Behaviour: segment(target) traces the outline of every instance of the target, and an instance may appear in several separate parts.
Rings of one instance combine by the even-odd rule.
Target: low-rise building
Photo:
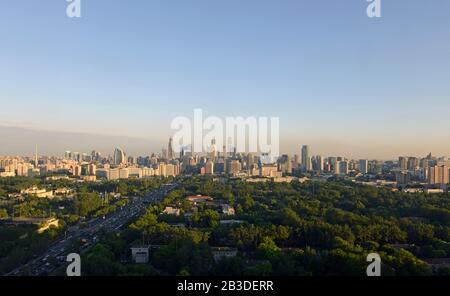
[[[72,190],[69,188],[57,188],[54,192],[55,195],[67,195],[72,193]]]
[[[0,172],[0,177],[4,178],[9,177],[15,177],[16,173],[15,175],[15,172]]]
[[[83,176],[83,180],[86,182],[95,182],[97,179],[96,175],[89,175],[87,176]]]
[[[166,207],[163,212],[163,214],[179,216],[181,212],[181,210],[177,208],[170,207]]]
[[[21,190],[21,194],[26,195],[33,195],[37,197],[44,198],[49,198],[53,197],[53,191],[48,191],[45,189],[40,189],[36,186],[32,186],[34,187],[29,187],[31,188]]]
[[[215,261],[219,261],[224,258],[231,258],[236,256],[237,254],[237,250],[236,248],[224,247],[211,247],[211,251],[214,259]]]
[[[425,189],[425,191],[424,192],[428,194],[439,194],[444,193],[444,190],[442,189]]]
[[[229,205],[227,204],[223,204],[221,205],[222,209],[222,214],[229,216],[231,216],[235,215],[235,209]]]
[[[208,196],[196,195],[198,196],[188,196],[186,199],[191,202],[196,203],[204,203],[208,201],[213,201],[213,198]]]
[[[133,262],[137,264],[145,264],[149,262],[149,246],[138,246],[134,247],[131,247],[132,259]]]

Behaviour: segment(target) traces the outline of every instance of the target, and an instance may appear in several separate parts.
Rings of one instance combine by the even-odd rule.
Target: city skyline
[[[178,151],[173,151],[170,158],[172,139],[170,136],[169,141],[169,148],[163,144],[155,149],[142,150],[142,152],[136,152],[137,150],[130,150],[126,149],[127,145],[122,146],[114,144],[99,149],[95,145],[80,149],[70,148],[75,146],[65,145],[63,150],[58,150],[52,149],[54,153],[48,153],[45,144],[41,152],[41,147],[37,144],[33,144],[32,148],[32,152],[28,151],[31,147],[23,147],[22,151],[27,151],[23,153],[2,153],[0,148],[0,157],[37,157],[39,148],[39,157],[60,157],[68,152],[88,155],[93,152],[99,153],[104,157],[111,157],[116,164],[116,154],[118,149],[122,154],[121,159],[126,159],[126,157],[147,157],[153,155],[165,158],[164,154],[169,159],[177,158],[188,152],[185,147]],[[281,151],[280,155],[273,160],[280,160],[286,155],[293,157],[297,155],[299,165],[311,169],[313,166],[312,160],[316,157],[324,158],[343,157],[350,160],[369,160],[392,161],[396,161],[400,158],[406,158],[406,162],[410,158],[424,158],[430,155],[445,159],[449,158],[448,154],[435,153],[435,151],[430,151],[420,154],[416,154],[400,153],[390,158],[364,157],[356,157],[343,153],[338,153],[332,149],[330,153],[321,153],[321,151],[311,151],[311,145],[302,143],[295,149],[291,149],[293,153]],[[213,154],[208,150],[198,153],[192,153],[192,155],[202,156],[208,158]],[[241,155],[251,155],[260,156],[264,154],[245,151],[237,153]],[[226,152],[219,149],[217,152],[223,157],[223,153],[231,154],[233,148],[231,145]],[[120,137],[113,137],[112,140],[119,138]],[[87,135],[91,137],[96,135]],[[0,129],[0,137],[1,135],[1,127]]]
[[[147,138],[103,135],[86,133],[60,132],[45,130],[40,130],[11,127],[0,127],[0,137],[9,145],[0,145],[0,156],[11,156],[18,155],[22,156],[33,155],[36,143],[40,148],[41,153],[48,156],[55,155],[59,155],[67,150],[83,152],[89,152],[92,150],[97,150],[112,155],[115,148],[120,147],[134,155],[149,155],[152,153],[160,153],[162,148],[166,148],[169,135],[165,138],[156,140]],[[327,144],[326,139],[321,140],[326,145],[320,145],[321,142],[296,139],[294,145],[287,145],[282,137],[280,143],[281,148],[280,153],[292,155],[296,154],[301,155],[301,147],[306,143],[314,148],[314,155],[344,156],[353,159],[367,159],[390,160],[396,159],[400,155],[421,157],[432,153],[439,156],[450,156],[449,149],[436,149],[436,145],[430,144],[425,148],[417,150],[409,148],[406,142],[403,149],[392,150],[383,153],[382,144],[378,143],[378,146],[373,146],[370,152],[356,153],[350,153],[348,148],[356,143],[348,145],[343,142],[336,146],[336,142]],[[20,146],[15,146],[13,142],[20,143]]]
[[[55,175],[59,178],[72,176],[87,182],[95,182],[99,180],[116,180],[134,178],[138,179],[159,176],[165,177],[182,175],[191,176],[196,174],[203,175],[231,176],[249,178],[251,182],[264,182],[271,178],[276,182],[290,182],[299,176],[304,182],[303,173],[313,178],[326,179],[334,177],[347,179],[377,186],[381,183],[388,186],[394,185],[399,189],[404,189],[415,192],[422,189],[444,191],[450,182],[450,159],[446,157],[436,157],[430,153],[426,157],[400,156],[394,161],[386,161],[362,159],[357,160],[339,156],[332,156],[312,155],[309,145],[301,145],[301,155],[292,156],[284,154],[277,158],[270,157],[264,153],[260,154],[237,152],[236,147],[230,147],[232,151],[225,149],[221,155],[215,148],[202,153],[188,152],[183,149],[178,153],[173,150],[173,139],[169,138],[167,148],[162,149],[161,153],[137,156],[129,155],[120,147],[115,148],[113,154],[102,155],[99,151],[93,149],[90,153],[73,151],[65,151],[63,156],[38,156],[38,145],[35,146],[35,154],[31,157],[10,156],[4,157],[0,156],[0,177],[6,177],[25,176],[30,177]],[[212,144],[216,143],[214,138]]]

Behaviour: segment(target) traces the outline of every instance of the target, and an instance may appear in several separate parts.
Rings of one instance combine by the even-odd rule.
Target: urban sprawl
[[[167,149],[163,149],[159,155],[154,154],[144,157],[137,157],[129,156],[120,148],[116,148],[112,155],[105,157],[94,150],[90,154],[66,151],[62,157],[50,156],[38,156],[37,148],[33,157],[8,156],[0,157],[0,177],[27,176],[31,177],[47,175],[51,178],[73,178],[83,181],[90,182],[100,180],[115,180],[159,176],[163,177],[183,175],[224,175],[244,179],[249,182],[263,182],[267,181],[282,182],[313,180],[317,181],[333,178],[351,179],[355,182],[376,186],[390,187],[394,190],[402,190],[406,192],[413,192],[424,191],[428,193],[441,193],[446,191],[449,180],[450,159],[446,157],[436,157],[430,154],[424,157],[411,157],[401,156],[396,160],[383,161],[379,160],[360,159],[356,160],[343,157],[324,157],[320,155],[312,155],[309,145],[301,146],[300,155],[282,155],[272,162],[267,162],[267,155],[258,155],[250,153],[237,153],[235,149],[227,150],[224,146],[222,151],[216,149],[214,141],[212,141],[210,151],[201,155],[182,150],[176,154],[172,147],[172,139],[170,139]],[[37,188],[31,188],[25,193],[39,195],[47,197],[53,193],[43,191]]]

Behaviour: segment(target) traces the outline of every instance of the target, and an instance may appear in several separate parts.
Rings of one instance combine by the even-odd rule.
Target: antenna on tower
[[[36,143],[35,148],[35,166],[37,169],[38,165],[38,146]]]

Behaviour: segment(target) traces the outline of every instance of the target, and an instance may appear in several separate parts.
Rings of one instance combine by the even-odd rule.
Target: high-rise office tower
[[[81,176],[82,172],[82,167],[79,165],[77,165],[73,167],[73,175],[76,176]]]
[[[419,167],[419,161],[417,157],[409,157],[407,163],[407,169],[411,171],[412,171]]]
[[[339,166],[339,170],[338,174],[343,175],[347,175],[349,172],[349,165],[348,161],[343,160],[345,161],[341,161],[339,162],[338,160]]]
[[[125,163],[126,161],[125,155],[124,151],[120,148],[116,148],[114,152],[113,161],[113,162],[115,165],[119,165]]]
[[[406,157],[399,157],[398,166],[401,170],[407,170],[407,166],[408,158]]]
[[[369,167],[368,166],[369,163],[367,159],[361,159],[360,161],[359,159],[359,164],[358,168],[360,172],[360,173],[365,174],[369,173],[368,172]]]
[[[223,152],[224,166],[224,170],[226,173],[227,169],[227,150],[226,145],[223,145]]]
[[[230,174],[236,174],[240,172],[242,168],[241,164],[239,160],[236,160],[232,159],[234,160],[229,160],[229,164],[227,165],[228,171],[226,171]]]
[[[428,179],[429,184],[435,185],[434,184],[444,185],[449,183],[449,167],[445,166],[435,166],[429,168]]]
[[[97,159],[97,154],[95,150],[92,150],[90,156],[91,154],[91,159],[92,161],[96,161]]]
[[[73,155],[73,160],[78,161],[78,163],[81,159],[79,158],[81,157],[79,152],[73,152],[73,153],[72,157]]]
[[[247,156],[247,162],[246,160],[247,169],[251,169],[254,163],[254,155],[251,153],[250,152]]]
[[[72,155],[71,151],[65,151],[64,158],[67,159],[67,160],[72,158]]]
[[[168,148],[168,159],[170,160],[175,158],[175,157],[172,144],[173,139],[171,138],[169,139]]]
[[[289,156],[290,155],[284,154],[279,157],[277,161],[277,171],[279,171],[285,173],[292,173],[292,169],[291,160]]]
[[[334,174],[339,174],[340,169],[339,164],[339,162],[336,157],[329,157],[328,161],[331,167],[331,172]]]
[[[405,185],[409,184],[411,180],[411,176],[409,172],[405,171],[398,171],[400,172],[396,172],[396,181],[398,185]]]
[[[209,158],[205,165],[205,174],[212,175],[214,174],[214,162],[210,159]]]
[[[88,175],[96,175],[96,172],[97,168],[95,164],[89,164],[88,169]]]
[[[316,172],[323,172],[324,168],[324,161],[322,156],[319,155],[312,158],[312,169]]]
[[[299,161],[299,156],[298,154],[294,154],[293,163],[293,169],[297,169],[299,165],[300,159]]]
[[[311,162],[310,149],[308,145],[304,145],[303,147],[302,145],[301,156],[301,161],[302,167],[304,171],[309,171],[312,169]]]
[[[35,168],[39,167],[38,166],[38,147],[36,143],[35,150]]]
[[[381,161],[371,161],[369,164],[369,173],[375,175],[382,174],[383,170],[384,163]]]
[[[216,141],[214,138],[211,140],[211,144],[209,148],[208,154],[208,158],[212,160],[213,161],[215,160],[216,156]]]
[[[162,151],[161,156],[163,159],[167,159],[168,157],[167,149],[166,148],[162,148]]]

